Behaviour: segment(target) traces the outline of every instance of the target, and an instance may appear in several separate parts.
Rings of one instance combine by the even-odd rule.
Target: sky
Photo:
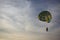
[[[0,35],[0,40],[59,40],[60,38],[60,0],[0,0],[0,33],[1,37]],[[50,23],[43,22],[38,19],[38,14],[42,11],[49,11],[51,13],[52,17],[52,19]],[[47,31],[46,33],[46,27],[50,28],[49,29],[48,33]]]

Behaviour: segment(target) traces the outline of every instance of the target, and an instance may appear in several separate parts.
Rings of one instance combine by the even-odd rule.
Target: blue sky
[[[52,23],[54,24],[51,30],[55,28],[56,27],[57,29],[57,25],[59,28],[60,24],[59,26],[60,22],[57,21],[60,19],[59,17],[60,13],[60,7],[59,9],[60,1],[58,0],[31,0],[33,8],[35,9],[35,11],[34,15],[37,16],[39,12],[46,10],[51,12],[53,19]],[[47,23],[47,25],[48,25],[48,24]]]
[[[0,33],[1,37],[0,35],[1,39],[6,40],[10,40],[8,39],[14,40],[34,40],[32,39],[37,40],[45,40],[43,39],[50,40],[54,40],[52,39],[58,40],[59,38],[59,36],[56,37],[56,35],[60,35],[59,32],[60,34],[60,0],[0,0]],[[42,11],[46,11],[46,10],[50,12],[52,15],[52,19],[50,23],[43,22],[39,20],[37,16],[38,16],[38,14]],[[50,28],[49,29],[49,31],[50,32],[46,33],[46,27]],[[22,36],[22,39],[21,38]]]

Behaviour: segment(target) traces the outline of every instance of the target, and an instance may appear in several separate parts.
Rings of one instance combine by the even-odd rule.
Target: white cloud
[[[28,17],[29,19],[29,14],[32,13],[30,7],[30,3],[26,1],[23,2],[22,0],[21,2],[25,3],[24,4],[24,8],[20,8],[16,7],[13,5],[11,5],[14,3],[17,3],[15,2],[11,2],[13,3],[12,4],[6,4],[8,3],[7,2],[11,3],[10,2],[11,1],[5,1],[6,3],[2,3],[1,7],[2,6],[0,9],[1,13],[0,11],[1,16],[0,14],[1,18],[0,22],[1,20],[0,24],[4,29],[5,27],[5,31],[6,29],[10,31],[10,30],[17,31],[23,31],[21,30],[28,31],[26,30],[31,28],[29,28],[31,24],[29,24],[29,20]],[[23,6],[22,4],[20,7]]]
[[[57,31],[54,32],[47,32],[46,34],[45,29],[47,26],[52,27],[53,26],[53,23],[52,22],[48,24],[40,21],[38,21],[38,19],[33,17],[33,16],[31,16],[32,15],[32,13],[34,14],[34,11],[35,9],[31,7],[31,3],[25,0],[0,0],[1,1],[1,4],[0,4],[0,34],[1,36],[0,36],[0,40],[58,40],[60,36],[58,36],[58,34],[55,33],[59,33],[59,29],[57,29]],[[55,13],[51,11],[51,10],[53,10],[54,11],[55,9],[51,8],[51,10],[48,9],[47,10],[51,11],[51,13]],[[52,14],[55,17],[55,14]],[[21,2],[21,5],[20,2]],[[42,26],[44,26],[42,27]],[[37,33],[37,32],[39,32]],[[18,5],[18,6],[17,6]],[[54,20],[54,19],[53,20]],[[40,33],[41,32],[41,33]],[[42,32],[43,32],[43,33]],[[60,35],[60,34],[59,34]],[[57,36],[56,36],[57,35]]]
[[[1,14],[1,18],[3,18],[2,20],[5,20],[7,25],[7,21],[9,22],[9,25],[11,26],[11,25],[16,28],[16,30],[19,30],[20,31],[20,30],[24,30],[24,31],[34,31],[37,32],[37,31],[40,32],[40,31],[43,31],[44,32],[45,31],[45,27],[49,27],[49,28],[52,27],[55,24],[53,22],[54,22],[56,16],[55,15],[56,15],[56,12],[54,12],[55,8],[52,8],[50,7],[45,10],[47,10],[50,11],[52,13],[52,15],[54,18],[52,19],[52,22],[48,24],[48,23],[45,23],[38,20],[37,18],[33,18],[36,17],[33,14],[34,14],[35,11],[35,9],[31,7],[31,2],[26,1],[26,0],[24,1],[24,0],[18,0],[16,1],[16,0],[9,0],[7,1],[5,0],[5,1],[1,0],[2,3],[1,3],[2,4],[0,8],[0,14]],[[32,18],[31,15],[33,15]],[[19,5],[17,6],[17,5]],[[33,13],[33,14],[32,14]],[[33,16],[34,16],[34,17]],[[1,23],[0,23],[1,24]]]

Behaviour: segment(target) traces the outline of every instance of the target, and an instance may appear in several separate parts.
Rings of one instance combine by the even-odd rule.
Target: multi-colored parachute
[[[48,11],[41,11],[43,12],[39,13],[38,18],[39,20],[45,22],[50,23],[52,18],[52,16],[50,12]],[[48,31],[48,27],[46,27],[46,31]]]
[[[43,12],[39,13],[38,18],[39,20],[45,22],[50,23],[50,22],[52,18],[52,16],[50,12],[48,11],[41,11]]]

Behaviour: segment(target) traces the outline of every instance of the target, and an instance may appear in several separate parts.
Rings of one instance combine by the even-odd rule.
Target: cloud
[[[43,33],[37,34],[31,33],[33,34],[29,33],[30,34],[26,33],[0,33],[1,34],[0,39],[3,40],[59,40],[60,39],[60,35],[59,35],[55,33]],[[32,35],[32,36],[31,37],[31,35]]]
[[[0,20],[1,19],[1,23],[0,24],[2,23],[2,26],[4,22],[3,20],[5,20],[6,23],[6,25],[4,24],[6,26],[7,25],[8,26],[7,23],[9,23],[10,26],[13,26],[13,29],[18,31],[33,31],[33,32],[40,32],[40,31],[43,31],[44,32],[45,31],[45,27],[49,26],[49,30],[50,30],[50,28],[52,28],[53,25],[55,24],[54,22],[56,22],[54,20],[56,20],[55,18],[56,18],[56,15],[58,17],[58,15],[56,14],[57,13],[58,7],[59,5],[57,6],[54,4],[54,6],[53,6],[53,4],[52,4],[50,2],[48,4],[45,3],[45,5],[48,5],[49,6],[48,8],[44,9],[45,7],[42,7],[42,6],[44,6],[44,5],[42,5],[42,4],[44,4],[44,3],[41,4],[41,6],[39,4],[41,3],[38,3],[38,5],[34,7],[34,5],[33,6],[31,1],[27,1],[28,0],[24,1],[24,0],[17,0],[17,1],[16,0],[9,0],[8,1],[6,0],[4,1],[4,0],[1,0],[0,14],[1,14]],[[48,23],[45,23],[38,20],[37,16],[38,16],[37,8],[38,9],[37,6],[39,5],[39,8],[41,8],[42,7],[42,10],[39,11],[39,12],[43,10],[49,10],[52,13],[52,16],[53,16],[52,22],[48,24]],[[50,4],[50,5],[48,5],[48,4]],[[56,7],[54,7],[55,5]],[[56,11],[55,13],[54,11]],[[2,2],[4,2],[2,3]],[[37,5],[35,4],[35,5]],[[17,6],[17,5],[19,5]],[[36,8],[35,7],[36,7]],[[57,9],[56,9],[57,8]],[[59,13],[58,13],[59,14]],[[3,26],[4,27],[4,26]],[[15,29],[14,28],[15,28]]]
[[[54,6],[52,6],[52,4],[50,4],[49,8],[46,7],[47,8],[43,7],[42,3],[41,6],[37,6],[40,5],[40,4],[37,5],[37,4],[34,5],[31,1],[27,1],[27,0],[0,0],[0,34],[1,36],[0,36],[0,40],[59,40],[60,39],[59,37],[60,37],[59,35],[60,35],[59,33],[60,33],[60,31],[59,30],[60,30],[60,28],[59,29],[58,28],[57,29],[55,29],[52,31],[51,30],[56,27],[52,26],[55,25],[56,26],[57,24],[55,25],[55,23],[53,23],[56,17],[56,16],[58,17],[57,12],[58,12],[58,10],[60,10],[58,7],[60,7],[59,5],[57,6],[54,4]],[[53,16],[54,17],[51,23],[49,23],[49,24],[45,23],[38,20],[37,16],[38,16],[38,13],[43,10],[47,10],[51,12]],[[46,33],[45,29],[47,26],[49,26],[49,30],[50,30],[49,32]],[[42,8],[42,10],[38,10],[37,8],[40,8],[41,9]],[[36,6],[34,7],[34,6]],[[54,11],[56,11],[54,12]],[[52,27],[54,27],[52,28]],[[44,3],[43,3],[44,4]],[[33,4],[33,5],[32,4]],[[48,4],[47,4],[48,5]],[[54,6],[55,6],[55,7]],[[35,8],[36,8],[36,9]],[[38,11],[37,10],[38,10]],[[59,14],[59,13],[58,13]],[[59,19],[59,18],[58,19]],[[57,19],[56,19],[57,20]],[[58,23],[58,22],[57,22]],[[55,30],[55,31],[54,30]],[[51,31],[51,32],[50,32]],[[54,32],[53,32],[54,31]]]
[[[34,5],[34,4],[31,3],[31,1],[18,0],[16,1],[16,0],[11,1],[13,0],[3,1],[4,3],[2,3],[3,5],[1,5],[2,7],[1,7],[1,14],[4,18],[7,19],[7,18],[5,18],[5,17],[8,17],[8,20],[11,22],[11,25],[13,25],[16,28],[20,30],[20,29],[27,30],[27,31],[36,31],[37,32],[37,31],[40,32],[41,29],[44,32],[45,31],[45,27],[49,26],[49,27],[52,27],[55,24],[55,21],[54,20],[56,20],[56,17],[58,17],[58,15],[56,14],[58,9],[57,9],[59,5],[56,6],[57,3],[55,4],[50,3],[51,1],[47,4],[45,3],[45,6],[48,6],[48,8],[47,7],[45,8],[44,5],[42,5],[42,4],[44,4],[44,3],[41,3],[41,6],[40,6],[40,3],[37,3],[38,5],[37,5],[36,4]],[[51,23],[48,24],[48,23],[45,23],[38,20],[37,16],[38,16],[38,12],[42,11],[42,10],[47,10],[51,12],[53,18],[52,19]],[[37,11],[39,7],[40,10],[39,11]],[[6,16],[4,17],[4,15]],[[42,10],[41,10],[42,7]],[[49,5],[49,4],[51,4]],[[53,6],[53,5],[55,5]],[[2,14],[2,13],[4,13]],[[16,26],[18,26],[16,27]],[[36,6],[35,5],[36,5]],[[43,6],[43,7],[42,6]],[[59,13],[58,13],[59,14]],[[50,25],[50,26],[49,25]],[[22,26],[22,27],[21,27]],[[44,27],[43,26],[44,26]],[[43,29],[43,30],[42,29]]]
[[[41,0],[33,1],[35,0],[31,1],[33,3],[31,4],[34,10],[34,11],[33,15],[35,15],[31,17],[34,17],[31,19],[35,21],[33,21],[34,28],[35,26],[37,30],[41,29],[39,28],[43,29],[43,33],[44,32],[46,27],[49,27],[49,31],[51,31],[55,29],[56,27],[57,29],[57,25],[59,28],[60,24],[59,26],[60,22],[57,21],[60,19],[59,17],[60,13],[59,9],[60,10],[59,8],[60,6],[59,7],[60,3],[59,4],[58,0],[53,1],[55,0],[48,0],[50,1],[47,0],[43,1],[45,0]],[[39,15],[38,14],[42,11],[44,11],[45,10],[49,11],[52,15],[52,19],[50,23],[45,23],[38,20],[38,17],[35,17]],[[37,26],[38,27],[36,27],[36,26]]]
[[[4,0],[6,1],[1,0],[5,3],[0,3],[2,4],[0,8],[0,12],[1,10],[0,15],[1,13],[0,18],[0,22],[1,20],[0,24],[1,28],[5,28],[6,32],[8,30],[10,30],[17,31],[15,30],[20,31],[21,31],[25,30],[23,31],[27,30],[27,23],[29,26],[28,22],[29,24],[28,17],[29,19],[28,15],[32,12],[29,11],[31,10],[30,7],[30,3],[29,3],[26,1],[21,1],[22,5],[21,3],[21,7],[19,3],[19,8],[14,6],[14,5],[16,2],[16,6],[19,1],[15,2],[15,1],[17,0],[13,0],[13,2],[11,2],[11,0],[8,1]],[[11,4],[6,4],[9,2]],[[21,8],[22,6],[25,8]],[[12,31],[8,31],[10,32]],[[22,4],[22,2],[23,2],[23,3]],[[28,3],[28,4],[27,5],[27,3]],[[12,6],[12,4],[13,4],[13,5]],[[25,6],[23,6],[23,5],[24,5]],[[6,29],[7,29],[7,30],[6,30]]]

